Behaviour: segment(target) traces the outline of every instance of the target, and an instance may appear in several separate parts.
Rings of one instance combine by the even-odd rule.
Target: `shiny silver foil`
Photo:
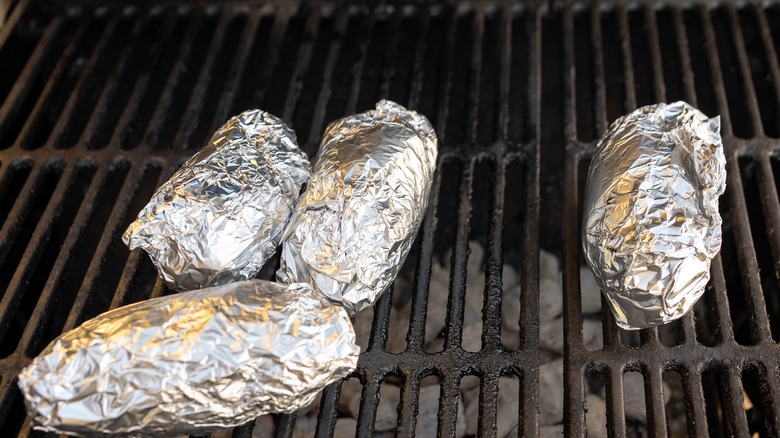
[[[306,284],[285,285],[257,280],[252,280],[149,300],[110,311],[88,321],[52,342],[19,376],[18,384],[24,395],[27,408],[37,429],[73,434],[128,433],[147,435],[198,434],[245,423],[267,413],[290,413],[312,402],[321,389],[355,369],[359,353],[350,319],[343,308],[330,302]]]
[[[261,110],[249,110],[231,119],[214,134],[208,145],[196,154],[155,192],[151,200],[125,232],[122,239],[132,249],[141,248],[148,252],[160,275],[171,289],[182,291],[198,289],[253,278],[278,246],[301,186],[309,176],[310,165],[305,154],[298,148],[295,133],[281,119]]]
[[[437,138],[429,121],[423,116],[384,99],[371,111],[346,117],[330,124],[324,134],[316,162],[305,192],[299,199],[284,235],[281,262],[277,277],[281,282],[306,282],[314,286],[332,300],[341,304],[352,313],[370,307],[394,280],[409,251],[426,209],[437,158]]]
[[[721,140],[719,117],[709,118],[685,102],[643,107],[615,121],[597,145],[591,162],[585,191],[583,245],[586,259],[610,305],[618,325],[625,329],[641,329],[675,320],[690,310],[702,294],[709,279],[710,262],[721,249],[721,219],[718,208],[718,198],[725,191],[726,163]]]

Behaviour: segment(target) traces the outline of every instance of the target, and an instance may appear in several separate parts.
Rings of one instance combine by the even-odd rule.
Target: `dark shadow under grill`
[[[455,417],[473,415],[478,436],[494,436],[503,421],[498,413],[506,397],[518,401],[511,428],[521,436],[535,436],[544,429],[537,406],[553,396],[540,378],[540,364],[548,360],[540,344],[540,249],[560,258],[563,289],[563,427],[568,436],[583,436],[589,421],[584,407],[592,392],[603,394],[609,436],[677,436],[671,418],[682,417],[689,436],[778,436],[780,432],[780,119],[780,4],[754,2],[672,5],[647,1],[624,6],[557,3],[461,2],[376,5],[359,2],[168,2],[154,6],[140,2],[18,2],[0,29],[0,422],[4,437],[33,435],[15,381],[17,373],[56,336],[107,309],[168,293],[144,253],[127,251],[119,236],[151,194],[228,116],[254,106],[290,121],[305,152],[315,155],[322,129],[332,119],[371,108],[379,98],[389,98],[425,114],[434,124],[440,140],[440,160],[430,207],[399,283],[379,301],[365,330],[366,343],[355,375],[324,390],[319,409],[316,436],[331,436],[338,424],[342,387],[359,381],[363,393],[353,419],[358,436],[372,436],[380,400],[388,384],[400,387],[396,435],[411,436],[419,429],[419,406],[429,379],[439,384],[437,427],[440,436],[464,436]],[[713,264],[711,285],[693,313],[668,326],[632,334],[618,329],[605,306],[597,319],[582,312],[580,234],[582,192],[592,146],[614,118],[644,104],[682,99],[721,119],[729,172],[727,193],[721,200],[724,248]],[[468,348],[464,333],[468,301],[470,242],[480,242],[485,253],[479,348]],[[624,381],[642,380],[647,417],[638,422],[627,409]],[[510,321],[506,321],[505,265],[515,267],[521,291]],[[479,387],[477,412],[463,412],[460,387],[470,382]],[[296,415],[274,416],[275,436],[292,437]],[[450,266],[449,287],[428,289],[438,263]],[[582,328],[595,326],[603,332],[602,348],[586,348]],[[426,326],[442,327],[440,345],[426,343]],[[432,313],[433,294],[447,304],[447,312]],[[232,431],[233,436],[250,437],[253,424]],[[517,327],[517,338],[506,340],[506,325]],[[667,389],[680,392],[679,400],[664,401]],[[514,396],[498,389],[510,377]],[[275,260],[259,276],[272,279]],[[389,335],[407,333],[399,345]],[[438,316],[439,326],[425,323]]]

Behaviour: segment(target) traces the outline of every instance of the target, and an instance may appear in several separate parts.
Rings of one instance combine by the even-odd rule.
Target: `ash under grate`
[[[270,416],[221,436],[353,435],[533,436],[564,431],[571,436],[668,436],[776,436],[780,427],[780,296],[780,216],[777,123],[780,112],[780,5],[723,3],[675,7],[645,2],[628,7],[496,2],[366,6],[324,2],[168,3],[150,8],[143,2],[96,7],[94,3],[24,1],[15,6],[0,31],[0,339],[0,428],[10,436],[31,434],[14,380],[19,370],[59,333],[108,308],[168,293],[144,254],[126,251],[118,237],[140,205],[227,116],[255,105],[291,121],[306,152],[314,155],[324,124],[340,116],[368,109],[380,98],[391,98],[430,117],[440,137],[441,158],[428,214],[399,281],[372,311],[355,321],[366,345],[357,371],[350,379],[325,389],[320,404],[298,415]],[[712,281],[694,313],[673,324],[635,334],[619,330],[594,293],[579,253],[580,196],[592,144],[615,117],[647,103],[683,99],[712,115],[721,113],[729,170],[728,191],[721,203],[724,220],[724,250],[713,264]],[[260,275],[272,278],[273,262]]]

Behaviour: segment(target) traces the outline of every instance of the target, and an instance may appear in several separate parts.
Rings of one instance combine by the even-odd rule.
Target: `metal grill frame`
[[[91,221],[100,209],[111,209],[63,327],[68,330],[87,318],[106,269],[130,215],[129,208],[150,166],[161,169],[155,184],[160,185],[197,146],[195,137],[220,125],[245,90],[241,89],[252,54],[252,38],[241,38],[229,65],[219,72],[217,64],[235,13],[246,19],[241,35],[252,35],[268,19],[268,58],[258,75],[265,83],[290,74],[282,90],[263,86],[249,100],[270,105],[283,118],[292,122],[300,111],[309,111],[309,126],[296,126],[303,148],[312,155],[337,96],[331,86],[341,73],[337,66],[349,45],[356,53],[349,67],[358,74],[346,90],[345,104],[336,116],[362,111],[380,97],[391,97],[412,108],[429,109],[441,142],[440,163],[461,163],[458,209],[450,218],[437,215],[440,194],[448,185],[437,173],[430,206],[418,240],[407,350],[397,355],[386,352],[392,297],[390,292],[377,303],[368,350],[363,352],[355,376],[364,385],[358,422],[358,435],[372,436],[381,382],[391,375],[402,381],[398,436],[414,436],[420,379],[433,374],[440,379],[439,435],[455,436],[460,379],[471,374],[480,378],[479,436],[495,436],[499,376],[512,374],[521,380],[518,435],[535,436],[539,433],[539,326],[538,315],[540,239],[562,255],[564,291],[564,425],[567,437],[585,434],[585,374],[603,373],[607,383],[607,424],[611,437],[628,436],[623,406],[623,373],[637,370],[644,375],[649,435],[666,436],[662,383],[664,371],[678,371],[684,382],[689,435],[706,436],[710,433],[702,372],[713,369],[723,377],[723,405],[727,435],[748,436],[750,427],[742,405],[742,370],[755,370],[764,382],[763,414],[768,432],[776,436],[780,427],[780,349],[772,337],[740,173],[738,157],[749,157],[755,164],[776,277],[780,277],[780,206],[771,163],[778,152],[778,139],[765,135],[734,3],[721,3],[734,29],[737,60],[754,136],[744,140],[734,136],[709,6],[699,3],[681,6],[642,2],[628,5],[605,2],[589,8],[577,3],[466,2],[441,4],[339,5],[322,2],[230,2],[218,6],[197,2],[173,2],[154,7],[145,2],[104,7],[88,1],[53,5],[22,1],[0,31],[0,48],[4,47],[15,27],[39,14],[51,18],[0,108],[0,138],[4,137],[9,121],[23,113],[37,76],[52,72],[13,143],[0,152],[0,187],[4,191],[14,167],[26,161],[33,167],[0,230],[0,263],[5,261],[39,193],[38,187],[51,165],[63,169],[0,301],[0,337],[5,335],[48,243],[79,166],[92,166],[95,172],[14,352],[0,361],[0,423],[5,423],[18,394],[14,378],[39,346],[43,326],[58,310],[58,291]],[[586,11],[591,17],[596,134],[604,132],[608,121],[601,15],[612,10],[618,18],[623,60],[632,60],[627,11],[639,8],[646,16],[653,69],[653,92],[660,102],[666,96],[656,8],[670,8],[678,35],[686,35],[683,9],[703,17],[704,35],[729,164],[728,194],[734,221],[727,238],[734,239],[749,317],[752,346],[738,343],[733,332],[724,269],[720,257],[714,260],[708,293],[718,343],[708,347],[697,341],[696,318],[690,313],[678,324],[679,345],[670,348],[661,343],[657,329],[642,330],[640,347],[624,344],[607,308],[603,307],[604,348],[594,352],[583,346],[580,295],[580,217],[567,212],[580,210],[581,162],[588,159],[593,142],[578,140],[577,125],[574,15]],[[26,141],[66,73],[65,65],[49,63],[68,56],[75,43],[66,41],[61,54],[54,49],[69,16],[81,26],[78,17],[93,9],[107,16],[119,12],[141,17],[133,26],[148,25],[148,14],[161,14],[164,32],[171,32],[172,14],[190,14],[178,57],[183,60],[195,52],[198,23],[213,15],[216,22],[185,105],[179,129],[166,141],[165,125],[172,120],[178,82],[187,73],[184,62],[173,63],[143,134],[133,149],[125,149],[126,136],[142,116],[143,98],[153,72],[140,69],[106,145],[95,149],[95,135],[103,135],[105,116],[122,85],[110,76],[100,90],[76,145],[59,149],[59,136],[81,109],[78,98],[89,88],[104,53],[112,48],[107,37],[98,41],[45,142],[33,145]],[[500,341],[505,194],[516,189],[523,193],[525,215],[521,222],[522,282],[521,342],[517,351],[505,351]],[[445,346],[441,352],[428,353],[423,343],[435,230],[445,218],[456,220]],[[481,352],[467,352],[461,346],[468,246],[472,215],[488,214],[486,277]],[[393,94],[399,35],[390,37],[378,71],[371,70],[368,36],[379,22],[396,29],[404,18],[420,19],[420,42],[411,61],[411,74],[400,98]],[[464,15],[472,21],[464,94],[454,73],[458,52],[455,24],[444,34],[444,51],[433,91],[424,74],[432,16],[451,24]],[[484,18],[491,13],[500,17],[496,97],[481,96],[483,62]],[[139,298],[134,291],[146,255],[134,250],[122,265],[111,308]],[[493,164],[489,213],[471,211],[475,165],[487,161]],[[331,436],[335,427],[341,383],[324,390],[316,436]],[[755,6],[775,92],[780,93],[780,70],[768,20],[759,3],[746,3]],[[517,47],[513,47],[513,20],[521,16],[527,37],[525,75],[517,78],[512,70]],[[687,40],[679,41],[686,101],[696,105],[697,95]],[[101,193],[116,165],[129,168],[114,201],[101,206]],[[479,106],[482,99],[496,104],[492,138],[483,140]],[[635,73],[630,62],[624,62],[625,107],[637,107]],[[317,43],[322,17],[331,17],[334,36],[322,54]],[[522,188],[507,187],[507,167],[519,161],[524,172]],[[275,436],[291,437],[296,416],[279,416]],[[124,50],[116,56],[112,75],[127,71],[133,55]],[[213,107],[209,108],[214,75],[223,75],[224,85]],[[352,17],[360,20],[357,43],[346,39]],[[294,61],[282,69],[284,47],[295,48]],[[465,113],[453,114],[454,99],[465,99]],[[232,436],[251,437],[252,424],[235,430]],[[155,60],[165,48],[154,43],[147,56]],[[168,293],[159,280],[146,296]],[[311,68],[313,57],[324,55],[321,71]],[[548,193],[541,190],[556,179],[564,184]],[[510,98],[512,87],[523,87],[520,101]],[[110,20],[103,32],[117,32],[118,20]],[[516,117],[524,118],[520,135],[515,135]],[[300,20],[300,35],[291,31],[295,19]],[[159,150],[161,140],[177,146]],[[19,435],[29,435],[29,419]]]

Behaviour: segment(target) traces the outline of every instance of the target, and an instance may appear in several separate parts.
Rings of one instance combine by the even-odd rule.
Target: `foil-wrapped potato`
[[[232,118],[214,134],[207,146],[197,153],[157,190],[148,204],[124,233],[123,239],[130,249],[142,248],[149,254],[160,275],[171,289],[180,291],[204,288],[253,278],[267,260],[275,253],[301,187],[309,176],[310,164],[305,154],[298,147],[295,133],[281,119],[261,110],[250,110]]]
[[[355,369],[359,353],[352,324],[345,309],[331,303],[307,284],[284,285],[254,280],[152,299],[109,311],[64,334],[53,342],[20,374],[18,383],[24,395],[27,409],[37,429],[71,434],[120,433],[149,435],[198,434],[243,424],[267,413],[290,413],[312,402],[321,389]]]
[[[709,279],[710,262],[720,250],[722,221],[718,210],[719,198],[726,188],[726,162],[719,130],[720,118],[709,118],[686,102],[646,106],[616,120],[596,146],[589,171],[585,190],[583,240],[585,257],[611,307],[618,325],[625,329],[641,329],[675,320],[689,311],[702,294]]]
[[[324,134],[314,168],[306,190],[299,199],[284,235],[281,262],[277,277],[281,282],[307,282],[352,313],[370,307],[394,280],[409,251],[425,212],[436,165],[437,139],[430,122],[423,116],[385,99],[378,103],[375,110],[346,117],[330,124]]]

